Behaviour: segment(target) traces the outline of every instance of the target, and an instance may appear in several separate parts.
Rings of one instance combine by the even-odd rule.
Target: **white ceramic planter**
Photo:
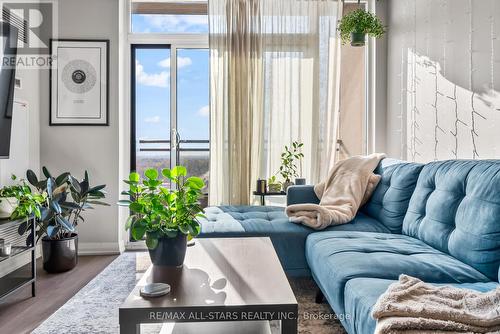
[[[16,208],[17,208],[18,204],[18,200],[14,197],[0,197],[0,218],[2,219],[9,218]]]

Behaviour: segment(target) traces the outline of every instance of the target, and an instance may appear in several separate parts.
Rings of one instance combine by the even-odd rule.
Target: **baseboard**
[[[105,242],[101,243],[91,242],[78,242],[78,251],[79,255],[109,255],[120,254],[120,244],[117,242]]]
[[[148,250],[144,240],[139,240],[141,241],[131,241],[125,244],[125,249],[129,251],[146,251]]]

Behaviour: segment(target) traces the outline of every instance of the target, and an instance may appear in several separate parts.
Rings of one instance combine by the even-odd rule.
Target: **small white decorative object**
[[[158,297],[168,294],[171,290],[171,288],[169,284],[163,283],[153,283],[143,286],[140,290],[140,295],[145,298]]]
[[[0,197],[0,219],[4,219],[9,218],[16,208],[17,208],[18,204],[18,200],[14,197]]]

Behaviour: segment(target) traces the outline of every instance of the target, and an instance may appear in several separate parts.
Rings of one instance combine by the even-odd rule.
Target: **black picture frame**
[[[110,41],[109,39],[83,39],[63,38],[58,39],[50,39],[50,43],[49,47],[51,56],[54,56],[54,42],[67,42],[90,43],[104,43],[105,56],[104,56],[106,68],[104,73],[106,79],[105,96],[106,100],[104,105],[105,109],[103,115],[105,115],[105,122],[69,122],[59,123],[53,121],[53,109],[54,105],[53,98],[53,63],[51,63],[49,74],[49,126],[110,126],[109,115],[109,86],[110,84],[109,79]],[[57,61],[52,58],[52,62]]]

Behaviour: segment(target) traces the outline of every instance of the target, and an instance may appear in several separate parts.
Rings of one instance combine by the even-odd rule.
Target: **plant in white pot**
[[[67,171],[56,177],[52,176],[45,166],[42,170],[46,179],[40,181],[32,170],[27,170],[27,178],[30,184],[34,186],[40,194],[44,194],[44,201],[39,205],[40,216],[36,221],[37,242],[42,238],[43,266],[44,270],[52,273],[68,271],[74,268],[78,262],[78,235],[76,229],[78,224],[84,221],[83,215],[86,210],[93,209],[95,205],[110,205],[101,201],[105,196],[104,185],[90,186],[88,171],[80,182]],[[20,225],[19,234],[24,234],[29,228],[29,222]]]
[[[18,206],[19,202],[17,198],[20,191],[20,185],[14,185],[12,186],[5,186],[0,189],[0,219],[10,218]]]
[[[268,180],[268,191],[272,193],[277,193],[281,191],[282,185],[277,179],[276,176],[272,175]]]
[[[32,190],[25,180],[17,180],[16,176],[12,174],[11,179],[16,182],[16,184],[0,188],[0,219],[11,218],[9,219],[18,220],[34,216],[40,218],[40,213],[39,204],[44,201],[44,195],[32,191]]]
[[[338,28],[342,42],[344,44],[350,41],[352,46],[364,46],[365,44],[366,35],[368,35],[376,38],[380,38],[385,33],[385,29],[380,19],[374,14],[360,8],[344,15],[340,21]]]
[[[177,166],[172,169],[162,169],[161,174],[155,169],[147,169],[144,173],[144,177],[134,172],[130,174],[128,180],[123,181],[129,185],[129,190],[121,193],[131,199],[119,201],[120,205],[128,206],[131,213],[124,228],[131,231],[132,239],[140,240],[146,237],[146,242],[153,265],[164,266],[178,267],[183,265],[188,239],[198,236],[201,228],[197,218],[204,217],[199,201],[203,195],[202,190],[205,185],[201,178],[192,176],[187,178],[187,169],[182,166]],[[166,184],[169,183],[175,185],[175,189],[170,189]]]

